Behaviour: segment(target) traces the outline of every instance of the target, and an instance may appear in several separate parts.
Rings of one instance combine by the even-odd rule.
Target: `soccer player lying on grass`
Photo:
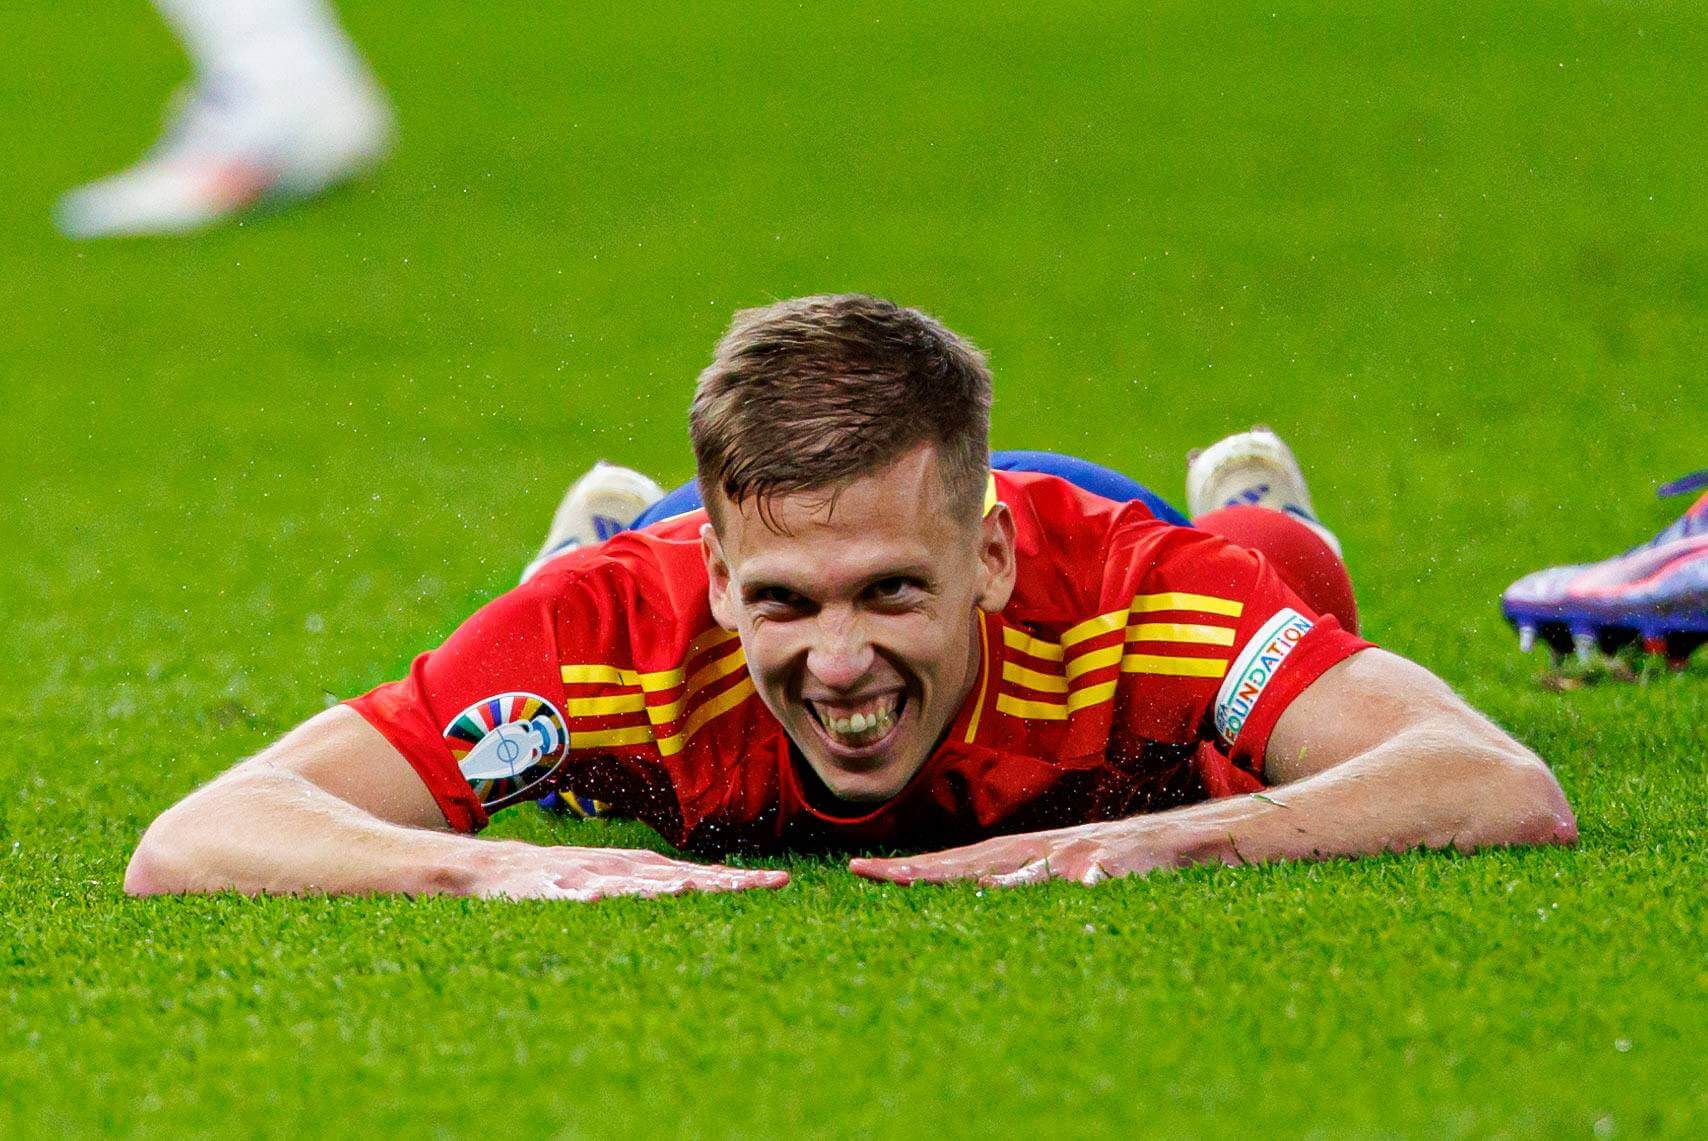
[[[663,500],[645,477],[601,464],[572,489],[525,583],[484,607],[398,681],[319,715],[160,816],[142,840],[125,879],[130,892],[435,892],[568,899],[781,886],[786,873],[694,863],[647,852],[474,840],[493,810],[552,792],[645,822],[688,853],[906,850],[922,855],[851,860],[856,874],[893,882],[1099,880],[1178,866],[1575,840],[1575,819],[1548,767],[1420,667],[1359,639],[1350,584],[1284,444],[1262,429],[1226,440],[1193,459],[1188,480],[1196,527],[1123,476],[1058,456],[988,453],[989,374],[978,352],[927,316],[870,297],[807,297],[739,314],[699,381],[690,416],[698,484]]]

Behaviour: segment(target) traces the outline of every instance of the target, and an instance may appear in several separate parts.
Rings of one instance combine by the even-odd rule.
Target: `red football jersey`
[[[705,853],[735,849],[942,848],[997,834],[1115,818],[1202,799],[1207,789],[1193,758],[1211,744],[1247,773],[1259,773],[1270,730],[1289,703],[1327,668],[1369,644],[1307,609],[1260,555],[1199,531],[1158,521],[1142,504],[1107,501],[1050,474],[997,472],[991,489],[1014,513],[1018,537],[1018,582],[1004,612],[976,615],[983,663],[976,683],[939,746],[901,793],[880,806],[841,816],[807,789],[816,783],[755,691],[736,634],[719,628],[709,610],[697,511],[555,558],[530,581],[482,608],[437,649],[418,656],[406,677],[350,702],[408,758],[457,830],[478,830],[495,809],[557,789],[603,802],[617,815],[642,819],[678,847]]]

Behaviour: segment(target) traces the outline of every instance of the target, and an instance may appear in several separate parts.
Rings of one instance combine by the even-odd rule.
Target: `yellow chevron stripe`
[[[639,686],[639,674],[634,671],[613,666],[597,664],[562,665],[561,678],[567,684],[599,684]]]
[[[565,684],[593,684],[637,686],[649,692],[663,692],[682,684],[683,671],[679,669],[642,673],[631,669],[604,664],[564,664],[559,673]]]
[[[1118,682],[1111,681],[1077,690],[1069,694],[1065,703],[1026,700],[1009,694],[998,694],[997,710],[1027,719],[1060,721],[1081,710],[1113,701]]]
[[[684,700],[711,682],[726,676],[745,666],[745,657],[742,649],[738,646],[733,652],[712,662],[699,670],[688,679],[684,696]]]
[[[642,688],[650,693],[664,692],[682,684],[684,671],[681,668],[638,674],[638,681]]]
[[[1111,701],[1114,697],[1118,681],[1110,681],[1105,683],[1090,686],[1074,691],[1069,695],[1066,705],[1067,710],[1070,714],[1086,708]]]
[[[689,738],[693,736],[710,721],[734,709],[749,697],[755,695],[755,685],[751,678],[744,678],[741,682],[701,705],[689,716],[682,735]]]
[[[1054,661],[1062,660],[1064,651],[1062,644],[1032,637],[1017,629],[1005,626],[1002,631],[1005,644],[1012,648],[1037,658]]]
[[[997,710],[1021,718],[1043,720],[1065,720],[1067,716],[1066,704],[1022,700],[1005,693],[999,693],[996,702]]]
[[[1133,613],[1145,613],[1168,610],[1194,611],[1238,618],[1243,612],[1243,603],[1234,600],[1200,594],[1181,592],[1136,595],[1130,608]]]
[[[570,732],[569,747],[574,750],[638,744],[650,742],[654,739],[651,726],[635,726],[625,728],[587,732]]]
[[[662,725],[676,721],[692,698],[708,685],[746,666],[744,652],[738,648],[735,652],[711,663],[701,669],[689,680],[680,697],[671,702],[645,706],[650,721],[654,725]]]
[[[1122,672],[1186,677],[1221,678],[1227,673],[1228,662],[1220,659],[1144,654],[1128,654],[1121,659]]]
[[[1236,631],[1231,628],[1204,624],[1157,622],[1147,622],[1128,625],[1125,641],[1159,641],[1222,646],[1233,646]]]
[[[739,683],[698,707],[689,717],[681,733],[659,739],[657,743],[661,755],[668,757],[680,752],[688,741],[710,721],[734,709],[756,692],[751,678],[744,678]]]
[[[713,647],[737,637],[737,633],[715,626],[696,637],[688,644],[684,653],[684,662]]]
[[[636,692],[603,697],[571,699],[565,701],[565,713],[571,717],[589,717],[638,712],[645,706],[645,697],[643,693]]]
[[[1065,676],[1070,680],[1075,679],[1090,671],[1114,665],[1121,660],[1123,649],[1122,645],[1113,645],[1082,654],[1066,663]]]
[[[987,515],[999,501],[994,475],[988,475],[983,506],[981,515]]]
[[[1065,648],[1123,626],[1127,622],[1128,611],[1120,610],[1107,613],[1082,622],[1068,629],[1061,637],[1061,645]]]
[[[1011,662],[1004,662],[1002,673],[1003,679],[1034,690],[1047,693],[1066,693],[1068,689],[1067,679],[1063,676],[1044,673],[1023,667]]]

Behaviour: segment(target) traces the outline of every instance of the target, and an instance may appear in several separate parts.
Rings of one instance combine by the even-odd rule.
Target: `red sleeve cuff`
[[[1232,741],[1230,755],[1235,764],[1253,773],[1261,774],[1269,737],[1280,717],[1296,698],[1330,668],[1363,649],[1372,648],[1374,644],[1344,630],[1332,615],[1317,618],[1312,628],[1291,650],[1262,687]]]
[[[471,834],[485,827],[489,817],[469,784],[462,776],[440,733],[425,720],[417,675],[428,655],[419,655],[406,678],[379,686],[370,692],[344,703],[358,712],[406,758],[434,798],[451,829]]]

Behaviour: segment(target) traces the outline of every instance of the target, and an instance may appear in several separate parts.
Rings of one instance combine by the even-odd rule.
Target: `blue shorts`
[[[997,470],[1041,473],[1058,476],[1091,493],[1117,502],[1140,501],[1159,519],[1177,525],[1188,525],[1188,519],[1158,495],[1126,475],[1079,458],[1041,451],[1000,451],[992,454],[992,469]],[[634,520],[630,528],[637,528],[699,508],[702,504],[697,485],[691,480],[669,493]]]

